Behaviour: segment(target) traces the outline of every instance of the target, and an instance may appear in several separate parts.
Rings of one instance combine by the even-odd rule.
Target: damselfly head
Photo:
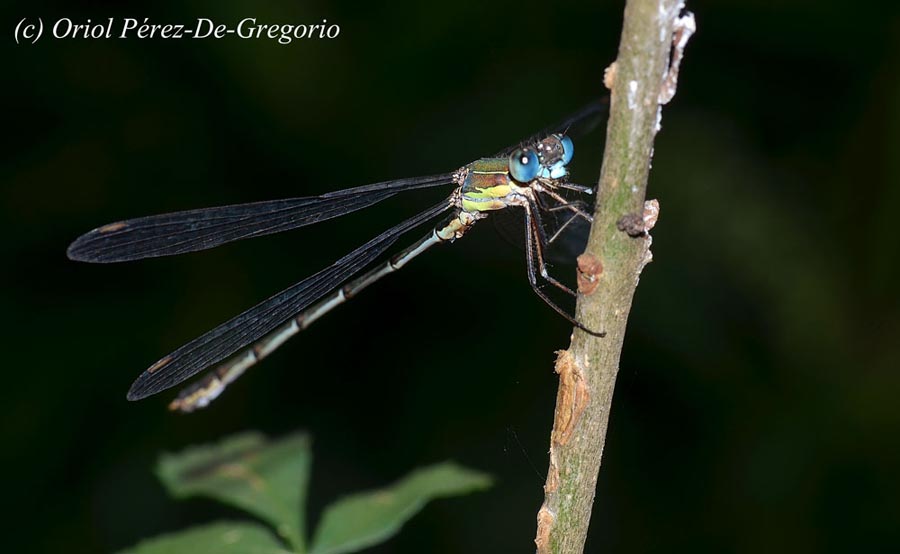
[[[574,152],[574,146],[572,141],[568,136],[561,134],[553,134],[544,139],[537,144],[535,149],[539,156],[540,160],[541,170],[538,175],[543,178],[554,179],[559,179],[567,175],[567,170],[565,166],[572,160]]]
[[[540,141],[532,147],[521,148],[516,150],[510,155],[509,164],[510,175],[517,181],[521,183],[528,183],[539,177],[546,179],[559,179],[567,175],[566,165],[573,159],[574,147],[572,140],[568,136],[561,134],[553,134]]]
[[[536,149],[541,159],[541,165],[549,167],[561,162],[563,165],[567,165],[572,159],[574,152],[574,146],[572,141],[568,136],[560,134],[553,134],[542,140],[536,145]]]

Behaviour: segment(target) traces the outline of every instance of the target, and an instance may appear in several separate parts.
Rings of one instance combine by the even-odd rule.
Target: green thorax
[[[462,208],[469,212],[477,212],[497,210],[507,207],[508,203],[504,200],[512,193],[512,186],[516,186],[509,174],[509,160],[505,158],[483,158],[472,163],[467,167],[468,171],[461,185]]]

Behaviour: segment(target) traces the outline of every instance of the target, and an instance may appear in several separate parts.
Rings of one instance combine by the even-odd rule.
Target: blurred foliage
[[[120,554],[177,554],[181,553],[204,554],[286,554],[291,551],[287,550],[267,528],[257,523],[227,521],[194,527],[184,531],[164,535],[143,541],[133,548]]]
[[[306,517],[305,506],[311,462],[310,440],[304,435],[295,435],[268,445],[263,437],[254,433],[247,433],[229,438],[217,445],[192,448],[180,454],[163,456],[158,466],[158,474],[170,494],[178,498],[194,496],[207,496],[255,515],[272,526],[294,549],[301,550],[305,541],[303,523]]]
[[[451,247],[434,250],[329,315],[245,376],[209,409],[185,418],[165,413],[166,395],[131,405],[123,399],[129,384],[151,361],[334,260],[346,251],[433,202],[429,192],[413,193],[315,229],[246,241],[203,253],[131,264],[92,266],[67,262],[64,249],[78,234],[113,220],[171,210],[304,195],[393,178],[441,172],[500,149],[603,93],[602,70],[616,55],[623,1],[499,2],[173,1],[133,3],[13,2],[3,27],[9,34],[20,17],[147,17],[162,23],[209,17],[233,24],[243,16],[281,24],[326,18],[342,25],[339,39],[286,45],[264,40],[73,40],[4,47],[6,141],[0,166],[0,243],[4,340],[3,433],[8,505],[17,507],[7,525],[18,530],[3,546],[11,552],[112,552],[167,530],[236,517],[232,509],[194,500],[172,504],[148,471],[157,454],[250,428],[278,436],[302,425],[316,437],[317,479],[310,483],[308,510],[321,514],[328,500],[387,481],[418,461],[451,458],[499,477],[491,494],[434,505],[378,552],[506,552],[532,550],[556,390],[552,352],[566,345],[571,327],[535,299],[525,279],[523,257],[485,226]],[[688,0],[699,27],[687,50],[677,96],[664,112],[648,189],[662,204],[653,244],[654,261],[643,273],[631,315],[587,552],[835,552],[892,550],[900,543],[900,344],[900,235],[894,223],[900,185],[900,5],[882,2]],[[578,183],[593,183],[599,171],[602,137],[577,141],[573,165]]]
[[[218,444],[191,448],[182,453],[165,455],[159,463],[158,473],[169,492],[176,497],[207,496],[256,516],[271,525],[289,546],[289,551],[263,526],[246,522],[225,522],[208,524],[146,540],[122,554],[169,554],[207,552],[258,554],[281,552],[332,554],[355,552],[386,540],[398,532],[401,526],[433,499],[470,493],[490,487],[490,479],[485,475],[448,462],[417,470],[396,484],[379,490],[351,495],[327,507],[317,530],[311,547],[307,549],[304,528],[306,502],[311,462],[310,441],[306,435],[297,434],[272,442],[256,433],[244,433],[224,440]]]

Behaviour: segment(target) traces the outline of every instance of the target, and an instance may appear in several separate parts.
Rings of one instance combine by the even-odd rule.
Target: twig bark
[[[683,0],[627,0],[618,57],[603,80],[612,93],[604,157],[599,184],[596,211],[586,252],[578,260],[580,294],[575,317],[589,329],[606,332],[605,338],[597,338],[575,328],[569,349],[558,353],[556,368],[560,380],[551,439],[550,462],[543,504],[539,512],[536,542],[538,554],[576,554],[582,552],[590,518],[623,340],[632,300],[643,267],[651,260],[649,231],[655,223],[659,208],[655,201],[644,202],[655,134],[660,128],[661,106],[674,96],[683,49],[695,28],[692,14],[681,15]]]

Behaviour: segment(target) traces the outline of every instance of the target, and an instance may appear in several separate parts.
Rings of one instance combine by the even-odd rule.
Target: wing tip
[[[66,250],[66,255],[69,260],[80,262],[92,262],[97,261],[89,257],[82,246],[82,237],[80,237],[70,244]]]
[[[169,354],[154,363],[138,376],[132,384],[126,396],[129,401],[134,401],[142,399],[155,394],[172,386],[178,382],[172,383],[161,386],[160,380],[155,378],[158,376],[157,371],[169,365],[173,360],[173,355]]]
[[[126,399],[129,401],[136,401],[141,400],[155,393],[155,391],[147,389],[143,382],[145,381],[146,372],[144,372],[136,379],[129,389],[126,395]]]
[[[66,255],[69,260],[78,262],[93,263],[105,263],[116,260],[104,259],[102,254],[91,248],[89,243],[98,233],[97,229],[84,234],[73,241],[66,249]]]
[[[68,259],[74,261],[92,263],[106,263],[127,260],[110,254],[104,255],[103,249],[91,248],[90,243],[99,237],[129,229],[129,222],[121,221],[102,226],[86,233],[75,239],[68,247],[66,251]]]

